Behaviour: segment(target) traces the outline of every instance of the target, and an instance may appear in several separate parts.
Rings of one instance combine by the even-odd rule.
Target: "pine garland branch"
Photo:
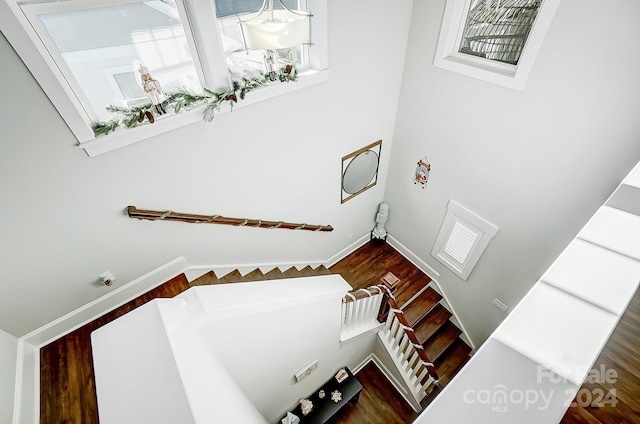
[[[224,102],[228,102],[232,110],[235,103],[245,98],[246,94],[271,82],[268,73],[257,76],[247,77],[232,81],[231,88],[220,92],[204,87],[201,94],[195,93],[185,88],[172,91],[166,94],[166,98],[162,104],[166,109],[176,113],[192,107],[204,105],[203,119],[208,122],[213,120],[216,113]],[[152,103],[148,102],[128,107],[109,105],[105,108],[115,117],[107,121],[93,122],[92,127],[95,137],[105,135],[115,130],[119,127],[132,128],[148,119],[150,123],[154,122],[153,112],[155,107]],[[276,71],[276,79],[281,82],[291,82],[297,80],[297,69],[291,65],[287,65]]]

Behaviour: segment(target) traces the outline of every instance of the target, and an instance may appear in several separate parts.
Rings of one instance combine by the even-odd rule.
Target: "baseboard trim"
[[[433,279],[441,277],[439,272],[438,272],[424,261],[417,255],[390,234],[387,241],[393,248],[399,252],[404,256],[412,263],[428,275]]]
[[[309,266],[314,269],[325,264],[325,262],[320,260],[321,261],[309,261],[280,263],[276,264],[270,263],[243,264],[233,265],[228,264],[216,265],[192,265],[185,271],[188,281],[192,281],[208,272],[213,270],[218,278],[222,278],[229,273],[237,269],[242,275],[245,275],[253,270],[258,269],[265,273],[275,268],[279,268],[282,272],[292,267],[294,267],[299,270],[305,267]]]
[[[39,348],[63,336],[114,309],[128,302],[184,272],[189,266],[185,258],[179,257],[130,282],[123,285],[103,296],[41,327],[26,335],[22,339],[29,344]]]
[[[190,281],[194,280],[194,276],[201,275],[213,269],[218,270],[248,268],[254,268],[295,267],[300,269],[308,265],[314,267],[323,265],[328,268],[369,241],[369,234],[365,234],[353,243],[325,261],[293,262],[275,265],[266,263],[249,265],[244,264],[232,265],[190,265],[184,257],[179,257],[169,262],[89,303],[33,331],[22,337],[25,342],[39,348],[63,336],[93,320],[158,286],[184,272]]]
[[[421,412],[420,410],[416,410],[414,406],[409,400],[406,395],[406,391],[402,389],[402,386],[387,368],[383,363],[375,354],[376,353],[372,353],[364,359],[359,365],[352,370],[355,375],[365,366],[371,361],[380,371],[385,377],[388,381],[403,398],[416,412]]]
[[[39,349],[28,343],[22,338],[18,340],[14,402],[14,407],[12,424],[39,424],[40,418],[40,366]]]
[[[472,349],[476,348],[473,342],[449,299],[437,280],[441,276],[435,269],[430,266],[407,247],[390,235],[388,237],[388,243],[421,270],[431,277],[431,281],[437,290],[443,297],[447,305],[447,309],[453,314],[457,323],[463,334],[463,340],[469,344]]]
[[[370,239],[370,234],[368,233],[359,238],[354,242],[349,245],[340,251],[336,254],[331,257],[323,264],[328,268],[334,265],[342,259],[354,251],[366,244]]]

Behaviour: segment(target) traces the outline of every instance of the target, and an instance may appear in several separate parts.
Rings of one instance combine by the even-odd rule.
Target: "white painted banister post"
[[[377,320],[380,308],[384,299],[384,292],[379,288],[374,286],[366,289],[361,289],[347,293],[343,299],[342,308],[342,314],[343,318],[342,325],[341,340],[345,340],[358,335],[380,327],[381,323]]]

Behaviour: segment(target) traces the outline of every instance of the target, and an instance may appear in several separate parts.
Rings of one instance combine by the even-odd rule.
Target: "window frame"
[[[450,200],[447,207],[447,213],[433,247],[431,255],[452,271],[457,276],[466,281],[491,239],[496,235],[499,228],[452,200]],[[458,224],[471,231],[477,236],[469,250],[463,261],[460,261],[445,251],[456,224]]]
[[[513,65],[462,53],[458,49],[469,11],[472,0],[447,0],[443,17],[442,24],[434,61],[434,66],[516,90],[523,90],[525,84],[533,65],[559,4],[561,0],[542,0],[538,13],[530,32],[517,65]]]
[[[0,6],[0,29],[53,104],[77,140],[79,145],[90,156],[96,156],[202,120],[202,106],[158,119],[154,124],[147,124],[128,129],[119,129],[107,135],[96,137],[93,132],[89,116],[84,112],[81,104],[34,28],[17,0],[4,0]],[[214,90],[227,89],[231,84],[218,27],[213,1],[185,0],[175,0],[184,4],[188,24],[182,21],[186,31],[190,30],[195,43],[194,62],[198,58],[204,86]],[[324,81],[328,75],[327,37],[326,33],[327,17],[326,2],[321,0],[307,0],[309,9],[313,14],[312,37],[314,45],[310,53],[310,68],[298,73],[298,81],[289,84],[277,83],[262,87],[254,91],[233,108],[237,109]],[[92,0],[85,3],[91,8],[95,4],[119,4],[123,0]],[[231,107],[223,106],[219,113],[229,112]]]

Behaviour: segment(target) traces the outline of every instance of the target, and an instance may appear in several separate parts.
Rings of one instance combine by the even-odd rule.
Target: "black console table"
[[[307,397],[313,404],[313,408],[307,415],[303,415],[301,409],[301,405],[299,405],[291,412],[300,418],[300,424],[323,424],[329,422],[343,407],[349,403],[356,403],[363,388],[362,384],[356,378],[349,369],[345,367],[344,369],[348,374],[347,378],[340,383],[333,377],[314,392],[314,393]],[[341,401],[335,402],[331,399],[332,393],[337,390],[341,393]],[[318,396],[322,389],[325,395],[322,399]]]

